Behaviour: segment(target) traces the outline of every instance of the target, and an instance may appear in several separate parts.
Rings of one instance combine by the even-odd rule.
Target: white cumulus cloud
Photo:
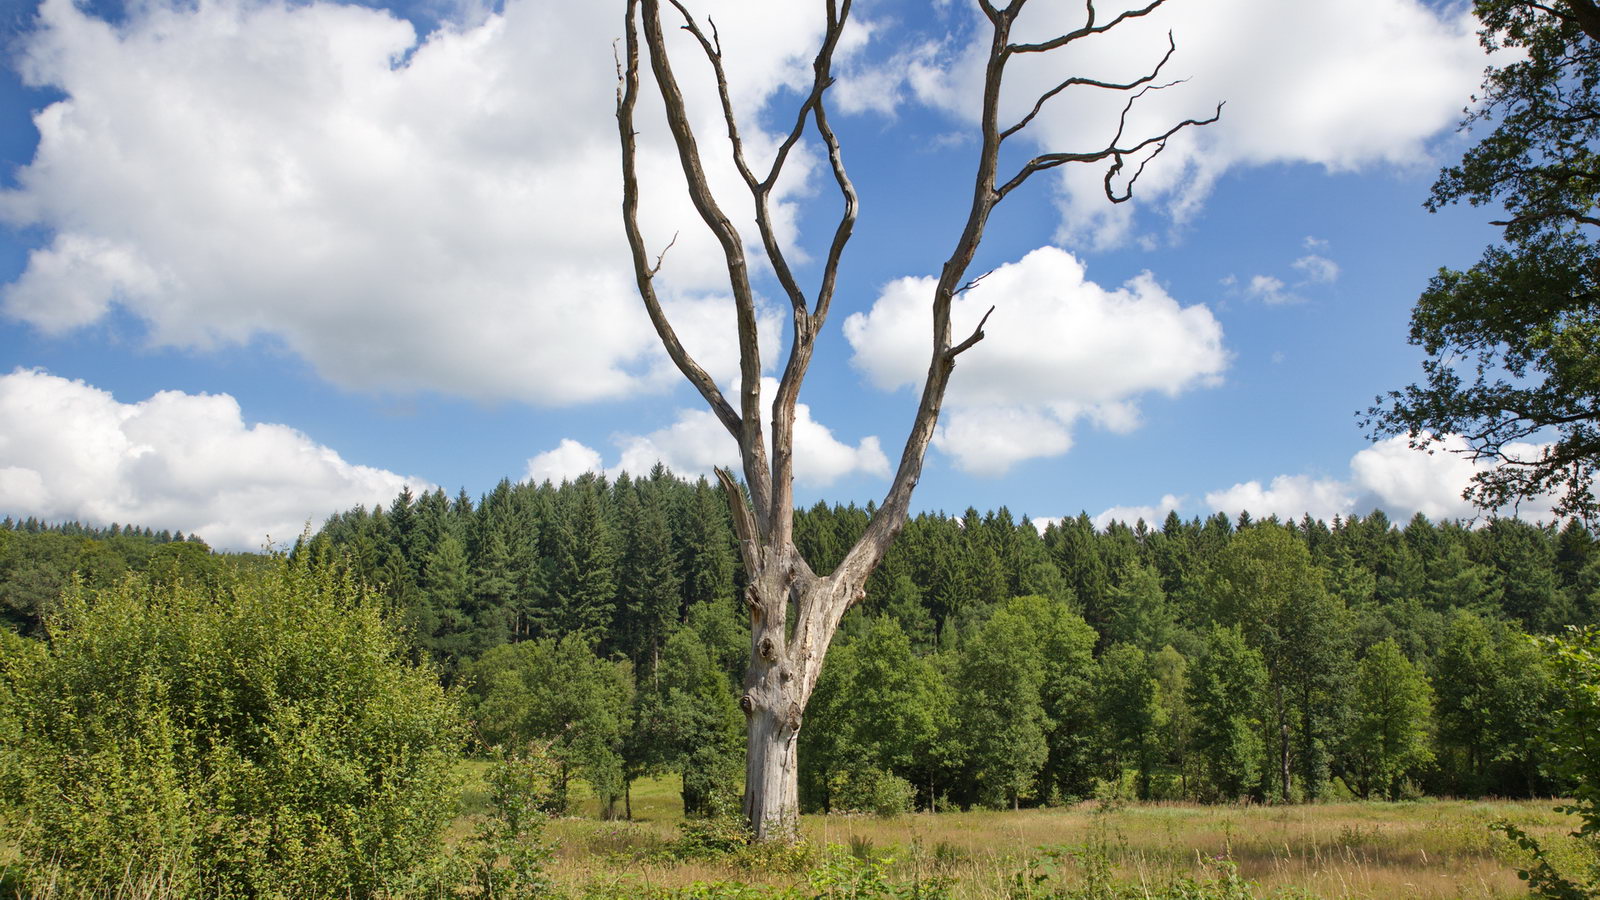
[[[1205,305],[1182,306],[1147,272],[1112,290],[1087,280],[1084,265],[1068,252],[1047,246],[1033,251],[1017,262],[1000,266],[954,302],[952,315],[957,341],[969,334],[992,304],[995,308],[985,327],[986,338],[960,357],[948,391],[947,408],[935,444],[965,470],[981,474],[1001,474],[1023,459],[1063,454],[1070,448],[1072,427],[1082,418],[1121,434],[1138,424],[1137,399],[1152,392],[1173,396],[1192,388],[1216,385],[1229,362],[1220,324]],[[876,386],[885,391],[920,385],[926,371],[932,278],[902,278],[886,286],[869,312],[852,314],[843,325],[853,351],[852,363]]]
[[[1387,439],[1353,454],[1348,478],[1278,475],[1265,487],[1255,480],[1205,494],[1205,502],[1212,510],[1235,514],[1244,510],[1259,518],[1272,514],[1295,519],[1309,512],[1313,517],[1327,519],[1335,515],[1364,514],[1377,507],[1397,519],[1406,519],[1419,512],[1434,520],[1474,518],[1482,513],[1461,496],[1473,475],[1490,467],[1489,461],[1475,462],[1460,453],[1468,446],[1459,436],[1449,435],[1433,453],[1412,449],[1405,435]],[[1551,520],[1551,500],[1547,498],[1523,502],[1517,509],[1500,511],[1531,520]],[[1513,454],[1533,458],[1541,448],[1528,443],[1507,448]]]
[[[557,447],[530,458],[527,463],[526,480],[540,483],[547,481],[558,483],[589,472],[599,473],[604,471],[602,460],[598,452],[580,442],[570,439],[563,439]]]
[[[280,342],[338,385],[370,391],[437,391],[464,397],[569,404],[666,389],[679,383],[640,307],[621,229],[613,41],[623,31],[620,6],[509,0],[502,10],[419,37],[409,22],[361,5],[281,0],[153,0],[129,5],[125,21],[109,24],[70,0],[42,0],[34,28],[15,39],[12,59],[28,83],[63,95],[34,116],[40,137],[35,156],[0,194],[0,222],[42,235],[19,278],[0,289],[0,310],[53,335],[93,323],[117,306],[144,323],[154,345],[209,348],[264,338]],[[731,309],[706,294],[727,289],[719,252],[690,206],[658,103],[640,102],[641,222],[653,253],[677,239],[662,268],[662,287],[685,343],[719,379],[736,373]],[[805,82],[823,14],[813,4],[758,5],[727,1],[695,5],[713,17],[728,48],[729,76],[750,154],[760,161],[775,145],[755,114],[778,89]],[[671,28],[694,117],[714,136],[723,130],[702,55],[689,37]],[[819,155],[802,144],[775,196],[774,219],[784,242],[793,240],[797,197],[806,192]],[[706,147],[707,168],[718,185],[744,190],[725,153]]]
[[[1204,500],[1212,510],[1235,514],[1246,510],[1259,519],[1275,514],[1281,519],[1296,520],[1308,513],[1314,518],[1329,519],[1336,515],[1346,515],[1354,510],[1357,496],[1349,483],[1334,479],[1320,479],[1305,475],[1278,475],[1265,487],[1258,481],[1240,483],[1224,490],[1208,492]]]
[[[1282,163],[1306,163],[1341,172],[1378,164],[1406,167],[1427,163],[1427,141],[1457,124],[1461,109],[1480,81],[1485,59],[1475,40],[1476,22],[1458,3],[1441,6],[1420,0],[1349,0],[1335,4],[1280,0],[1210,0],[1204,3],[1172,3],[1103,35],[1078,42],[1067,52],[1017,57],[1008,69],[1001,124],[1017,121],[1040,95],[1069,75],[1124,82],[1146,74],[1166,50],[1169,31],[1178,47],[1160,80],[1187,80],[1144,96],[1129,116],[1127,133],[1134,140],[1161,133],[1177,121],[1209,116],[1219,101],[1227,102],[1219,123],[1177,134],[1140,179],[1137,196],[1180,220],[1195,213],[1221,175],[1236,168]],[[882,65],[883,72],[898,74],[907,95],[975,121],[989,42],[984,24],[952,30],[942,42],[916,46]],[[1038,146],[1057,151],[1092,151],[1110,143],[1127,94],[1074,87],[1049,102],[1027,132]],[[1063,237],[1105,247],[1136,235],[1135,205],[1110,206],[1102,197],[1102,167],[1066,166],[1059,171]],[[1016,41],[1034,41],[1060,35],[1083,25],[1084,4],[1031,5],[1017,23]],[[1129,3],[1100,9],[1102,23]],[[878,97],[896,97],[901,93],[879,84]]]
[[[244,422],[238,402],[231,396],[164,391],[136,403],[122,403],[102,389],[35,370],[20,369],[0,377],[0,509],[13,516],[34,516],[47,521],[77,520],[103,526],[115,522],[196,533],[219,549],[256,550],[267,541],[293,540],[309,522],[315,527],[331,514],[358,504],[388,503],[407,483],[417,490],[433,488],[424,481],[345,461],[337,452],[284,425]]]

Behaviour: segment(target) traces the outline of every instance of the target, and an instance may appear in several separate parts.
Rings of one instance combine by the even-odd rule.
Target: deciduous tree
[[[1432,211],[1459,202],[1504,207],[1503,243],[1487,248],[1479,262],[1466,271],[1441,269],[1418,301],[1412,316],[1410,342],[1424,348],[1423,381],[1379,398],[1366,420],[1378,435],[1407,434],[1413,446],[1438,448],[1454,433],[1465,438],[1464,454],[1497,464],[1476,476],[1468,496],[1486,510],[1549,493],[1558,495],[1557,511],[1593,519],[1599,513],[1592,483],[1600,458],[1600,246],[1596,246],[1600,125],[1600,6],[1593,0],[1475,0],[1482,46],[1512,61],[1489,68],[1479,101],[1462,126],[1493,126],[1488,134],[1439,176],[1427,205]],[[1528,444],[1553,439],[1541,449]]]

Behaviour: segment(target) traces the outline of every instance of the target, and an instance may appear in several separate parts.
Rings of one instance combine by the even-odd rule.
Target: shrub
[[[456,804],[453,771],[464,732],[457,709],[430,671],[405,663],[402,643],[372,599],[348,577],[326,567],[279,559],[270,568],[200,586],[180,578],[156,582],[134,575],[110,590],[71,586],[48,624],[45,652],[7,655],[0,719],[17,723],[5,746],[25,881],[67,894],[111,894],[130,885],[161,885],[166,893],[194,896],[372,896],[434,855]]]
[[[446,896],[462,896],[484,900],[521,900],[548,895],[553,890],[546,869],[553,849],[542,840],[544,826],[557,793],[557,765],[546,743],[534,742],[517,751],[501,754],[488,773],[492,813],[480,820],[474,833],[455,847],[439,881],[428,893]]]
[[[669,851],[673,857],[682,860],[719,858],[732,854],[749,844],[751,835],[747,824],[741,816],[731,815],[713,818],[686,819],[679,823],[679,836],[672,844]]]
[[[1587,856],[1587,872],[1570,874],[1559,871],[1539,842],[1506,820],[1491,825],[1526,853],[1531,862],[1518,875],[1529,884],[1530,895],[1558,900],[1600,897],[1600,626],[1570,628],[1566,636],[1538,639],[1553,667],[1562,702],[1548,741],[1559,769],[1570,781],[1575,802],[1557,809],[1578,816],[1581,826],[1573,835]]]
[[[873,768],[849,770],[836,774],[829,785],[832,808],[840,812],[868,814],[884,817],[890,817],[911,811],[916,789],[904,778]]]

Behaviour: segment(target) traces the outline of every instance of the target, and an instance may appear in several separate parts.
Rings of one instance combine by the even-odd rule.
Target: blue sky
[[[0,11],[8,47],[0,92],[0,512],[198,531],[218,546],[253,548],[356,503],[386,502],[404,483],[481,493],[500,480],[643,468],[659,457],[686,474],[731,461],[733,448],[658,349],[633,291],[621,234],[611,41],[621,33],[621,11],[607,4],[425,3],[389,7],[255,0],[7,3]],[[1163,74],[1188,80],[1145,98],[1129,123],[1147,131],[1227,102],[1221,123],[1181,134],[1145,172],[1132,203],[1110,208],[1089,169],[1039,176],[1000,205],[972,273],[995,272],[958,307],[957,326],[994,304],[988,339],[963,357],[914,507],[958,512],[969,505],[1043,517],[1234,513],[1471,515],[1458,496],[1472,464],[1369,439],[1355,417],[1380,392],[1414,380],[1420,355],[1404,341],[1410,307],[1436,268],[1469,265],[1495,236],[1488,210],[1421,208],[1437,169],[1467,146],[1454,128],[1486,65],[1463,4],[1392,0],[1174,0],[1135,27],[1013,71],[1008,102],[1025,110],[1042,89],[1070,74],[1126,79],[1159,60],[1169,30],[1179,48]],[[862,502],[881,496],[913,412],[926,332],[926,283],[954,243],[970,193],[978,22],[969,3],[860,0],[831,103],[863,209],[836,303],[803,396],[799,499]],[[641,112],[646,237],[658,248],[679,234],[661,274],[671,312],[690,346],[726,384],[733,371],[731,321],[714,251],[676,183],[658,112]],[[691,3],[720,26],[745,134],[756,154],[791,117],[821,22],[818,3],[745,4]],[[787,243],[809,285],[839,205],[815,143],[805,145],[778,193]],[[1071,91],[1052,103],[1006,159],[1104,144],[1121,99]],[[677,66],[706,127],[703,144],[723,184],[732,186],[699,62],[683,45]],[[1083,7],[1035,0],[1024,21],[1030,36],[1072,28]],[[764,279],[769,365],[785,340],[775,284]]]

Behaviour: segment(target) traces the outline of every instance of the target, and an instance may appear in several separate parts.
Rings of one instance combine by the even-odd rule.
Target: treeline
[[[1086,515],[1036,527],[1006,511],[920,515],[909,523],[840,633],[801,734],[802,799],[811,809],[1040,803],[1118,790],[1137,797],[1299,799],[1423,794],[1528,796],[1561,790],[1540,746],[1552,714],[1550,674],[1525,636],[1594,621],[1600,602],[1600,557],[1595,536],[1577,522],[1556,529],[1503,518],[1477,528],[1416,517],[1399,528],[1380,512],[1327,522],[1223,517],[1095,528]],[[588,779],[609,809],[626,802],[627,782],[648,770],[681,772],[690,810],[711,810],[735,793],[741,770],[741,719],[735,703],[749,633],[735,601],[744,586],[721,489],[678,479],[659,468],[644,478],[587,476],[558,486],[502,483],[478,501],[434,492],[334,516],[301,552],[346,556],[367,580],[384,586],[412,627],[416,646],[468,692],[484,743],[555,739],[567,773]],[[818,571],[830,569],[864,528],[873,507],[820,505],[797,513],[796,542]]]
[[[209,578],[215,574],[218,559],[198,536],[131,525],[89,526],[75,521],[48,524],[32,517],[18,520],[8,516],[0,521],[0,625],[30,636],[38,636],[43,618],[48,615],[75,573],[90,587],[109,587],[121,581],[128,572],[152,572],[170,577]]]

